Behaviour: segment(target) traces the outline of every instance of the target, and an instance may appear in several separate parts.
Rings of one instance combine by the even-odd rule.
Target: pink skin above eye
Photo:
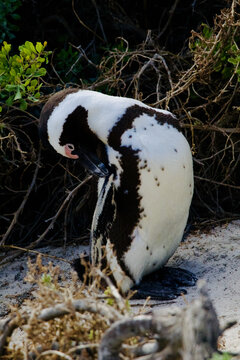
[[[76,154],[72,154],[72,151],[74,151],[74,146],[71,144],[66,144],[64,147],[65,153],[68,158],[77,159],[80,157]]]

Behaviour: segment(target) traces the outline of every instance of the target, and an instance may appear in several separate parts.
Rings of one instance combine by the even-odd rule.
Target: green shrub
[[[215,23],[213,29],[206,24],[202,24],[201,32],[197,33],[192,30],[192,36],[190,40],[190,48],[194,55],[199,60],[200,66],[207,68],[209,64],[213,71],[216,72],[221,73],[223,79],[229,80],[236,73],[239,81],[240,81],[240,50],[238,46],[240,39],[240,32],[238,22],[234,23],[233,19],[229,18],[227,24],[229,26],[222,26],[222,19]]]
[[[38,42],[34,46],[32,42],[26,41],[24,45],[19,46],[19,53],[12,56],[9,55],[11,49],[11,45],[4,41],[0,53],[0,100],[9,106],[10,106],[15,102],[17,102],[22,110],[27,109],[27,100],[32,101],[37,101],[40,96],[40,89],[42,85],[41,78],[42,76],[46,75],[46,70],[42,65],[44,63],[48,64],[48,57],[51,52],[45,50],[47,42],[42,43]]]
[[[14,22],[20,19],[20,17],[15,11],[19,8],[21,4],[21,0],[3,0],[1,1],[0,2],[0,43],[5,40],[7,39],[11,40],[15,37],[14,32],[18,31],[18,27]]]
[[[93,83],[97,79],[99,75],[98,68],[98,63],[100,62],[100,58],[99,54],[91,55],[91,59],[87,60],[84,55],[84,51],[75,51],[72,45],[70,45],[66,48],[63,48],[56,52],[54,56],[54,61],[55,69],[63,83],[79,83],[79,81],[84,84],[89,85]]]
[[[233,358],[230,354],[226,353],[220,354],[215,353],[211,359],[209,360],[231,360]]]
[[[56,69],[59,75],[63,80],[64,82],[73,81],[73,82],[77,80],[77,76],[80,74],[83,69],[83,67],[80,61],[78,61],[79,56],[79,52],[73,50],[71,46],[70,46],[66,49],[61,49],[57,54],[55,58],[55,63]],[[70,71],[71,67],[73,69]]]

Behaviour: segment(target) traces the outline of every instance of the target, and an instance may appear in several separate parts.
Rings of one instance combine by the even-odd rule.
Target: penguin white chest
[[[138,165],[139,171],[139,181],[138,192],[140,200],[140,218],[131,235],[132,241],[130,247],[124,255],[124,261],[135,281],[139,282],[143,275],[156,270],[165,264],[175,251],[182,238],[184,229],[186,225],[193,192],[193,172],[191,151],[185,137],[176,129],[172,126],[166,123],[162,125],[157,122],[153,116],[143,115],[134,120],[132,129],[127,130],[122,136],[122,145],[126,146],[130,146],[133,150],[137,150],[139,159]]]

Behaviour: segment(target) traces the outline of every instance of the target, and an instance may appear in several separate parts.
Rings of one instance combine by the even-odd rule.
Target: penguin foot
[[[184,269],[167,267],[161,269],[144,277],[139,285],[135,285],[131,290],[137,290],[137,292],[132,299],[140,299],[145,298],[149,296],[153,299],[160,300],[173,300],[182,294],[186,294],[187,292],[183,287],[195,286],[197,278],[194,274]]]
[[[79,257],[73,260],[72,266],[75,271],[77,272],[78,276],[81,281],[84,281],[84,277],[86,273],[86,264],[89,264],[90,260],[89,255],[85,254],[81,254],[81,257]],[[84,264],[83,262],[82,260],[84,260]]]
[[[131,299],[146,299],[147,297],[151,297],[151,299],[156,300],[173,300],[177,298],[179,296],[187,293],[185,289],[176,287],[170,287],[172,288],[165,287],[159,282],[142,282],[138,285],[136,285],[130,290],[137,290],[137,291]]]
[[[194,274],[187,270],[179,268],[172,267],[168,267],[166,266],[148,275],[144,276],[143,280],[147,280],[161,282],[163,285],[168,286],[193,286],[197,283],[197,278]]]

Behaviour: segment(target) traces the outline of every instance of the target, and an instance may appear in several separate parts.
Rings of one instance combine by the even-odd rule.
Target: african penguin
[[[153,286],[147,275],[158,270],[163,274],[162,268],[173,254],[181,241],[187,221],[193,193],[193,168],[191,151],[188,142],[181,132],[178,121],[173,114],[168,111],[153,108],[131,98],[111,96],[89,90],[67,89],[52,95],[43,108],[40,117],[40,135],[60,154],[68,158],[79,160],[86,169],[98,177],[98,198],[93,218],[91,232],[91,263],[96,264],[101,262],[103,245],[106,249],[106,256],[116,282],[123,293],[134,287],[140,289],[143,282],[143,294],[161,298],[171,298],[179,295],[178,285],[193,285],[197,279],[190,273],[179,268],[166,273],[167,282],[173,274],[172,285],[175,291],[165,290],[165,279],[161,284],[161,276],[156,278],[159,286],[157,291]]]

